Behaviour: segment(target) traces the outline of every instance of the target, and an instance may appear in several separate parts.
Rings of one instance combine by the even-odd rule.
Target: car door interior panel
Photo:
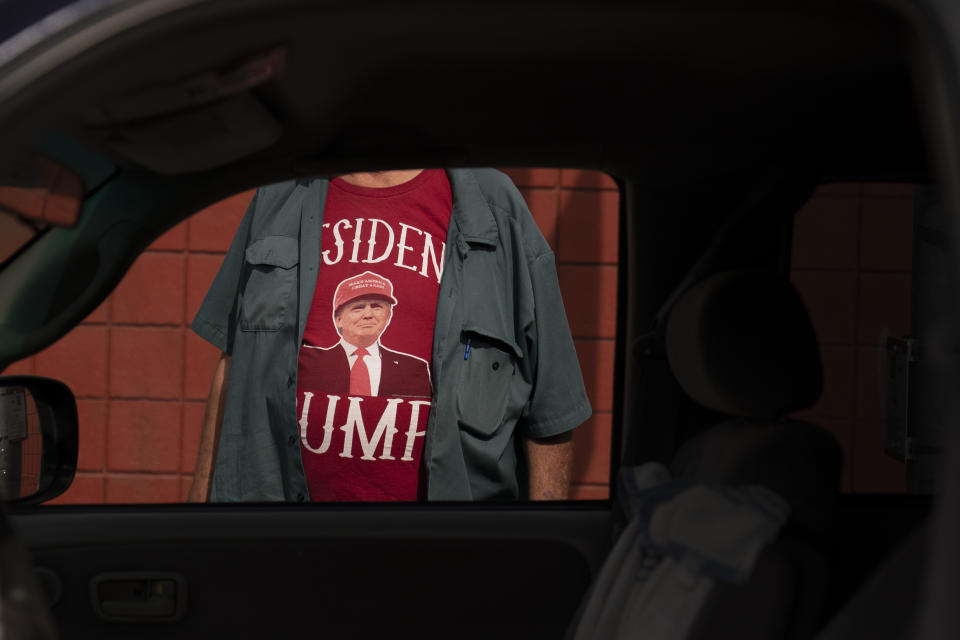
[[[30,544],[34,564],[47,575],[40,580],[56,595],[52,610],[64,638],[128,637],[133,624],[139,637],[199,637],[232,633],[240,637],[310,632],[319,626],[334,637],[373,637],[380,634],[444,638],[454,629],[459,637],[486,638],[508,628],[531,638],[555,638],[563,635],[608,547],[609,513],[595,507],[572,510],[442,507],[298,509],[274,505],[246,508],[213,505],[201,511],[179,507],[99,508],[73,507],[14,516],[14,526]]]

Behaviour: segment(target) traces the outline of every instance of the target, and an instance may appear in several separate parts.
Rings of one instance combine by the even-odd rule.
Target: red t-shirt
[[[425,170],[409,181],[391,188],[356,187],[338,178],[330,182],[324,211],[320,271],[299,355],[297,402],[302,457],[311,498],[316,501],[416,500],[423,497],[421,457],[431,399],[430,362],[437,300],[452,202],[451,188],[444,170]]]

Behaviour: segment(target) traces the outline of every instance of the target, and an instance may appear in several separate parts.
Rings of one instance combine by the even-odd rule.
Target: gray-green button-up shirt
[[[504,174],[493,170],[448,170],[454,199],[438,299],[431,363],[433,394],[423,453],[430,500],[481,500],[518,498],[522,488],[520,438],[544,438],[571,430],[591,414],[559,290],[553,255],[517,189]],[[196,333],[232,356],[222,426],[211,491],[211,501],[279,501],[308,499],[296,412],[296,380],[299,349],[321,261],[320,242],[327,181],[318,179],[276,184],[257,190],[221,267],[191,326]]]

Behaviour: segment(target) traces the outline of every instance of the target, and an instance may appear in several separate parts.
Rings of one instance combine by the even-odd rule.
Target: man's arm
[[[525,445],[529,470],[529,499],[534,500],[564,500],[569,498],[570,480],[573,453],[572,430],[552,437],[539,439],[525,439]]]
[[[187,502],[205,502],[209,500],[212,475],[218,447],[223,417],[223,408],[227,381],[231,359],[230,354],[222,353],[213,376],[205,413],[193,482],[187,498]]]

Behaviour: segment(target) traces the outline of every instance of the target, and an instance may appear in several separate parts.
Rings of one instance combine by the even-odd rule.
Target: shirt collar
[[[451,220],[467,242],[481,243],[495,246],[498,240],[498,229],[496,220],[473,172],[467,169],[451,169],[447,170],[453,196],[453,206]]]
[[[339,343],[348,356],[352,356],[359,347],[348,342],[343,338],[341,337]],[[375,357],[380,357],[379,351],[380,349],[379,341],[376,342],[367,347],[365,347],[369,355]]]

